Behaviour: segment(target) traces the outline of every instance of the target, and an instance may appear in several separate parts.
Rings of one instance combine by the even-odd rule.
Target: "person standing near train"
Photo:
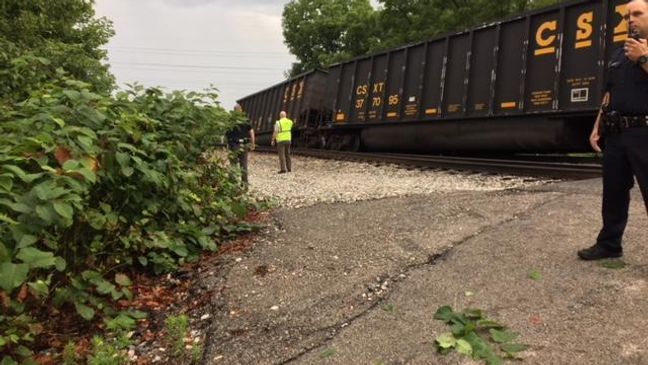
[[[281,173],[291,172],[290,145],[291,145],[293,121],[287,117],[286,111],[280,111],[280,119],[275,124],[271,142],[272,146],[277,145],[280,165],[280,170],[278,173],[283,174]]]
[[[622,237],[627,223],[631,189],[636,178],[648,211],[648,45],[646,39],[648,35],[648,0],[633,0],[627,3],[627,19],[629,24],[630,34],[623,47],[613,53],[607,68],[607,81],[602,106],[590,137],[590,144],[595,151],[601,152],[601,142],[604,137],[602,214],[603,225],[593,246],[578,251],[579,258],[583,260],[595,260],[622,256]]]
[[[255,134],[254,130],[251,126],[247,117],[243,115],[242,107],[237,104],[234,106],[233,117],[238,119],[245,118],[243,121],[235,125],[229,130],[226,132],[226,136],[228,147],[230,150],[230,166],[239,166],[241,173],[241,178],[243,183],[247,185],[248,183],[248,151],[253,151],[255,148]]]

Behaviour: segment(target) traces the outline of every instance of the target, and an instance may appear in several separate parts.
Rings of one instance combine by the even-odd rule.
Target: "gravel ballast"
[[[529,178],[506,175],[496,175],[454,171],[409,169],[394,165],[375,165],[367,163],[326,160],[292,155],[292,173],[278,174],[278,158],[275,154],[251,153],[249,157],[250,180],[252,193],[261,198],[274,198],[281,207],[296,208],[309,206],[319,203],[352,202],[390,197],[398,197],[436,193],[464,191],[496,191],[525,188],[544,184],[552,181],[547,179]]]

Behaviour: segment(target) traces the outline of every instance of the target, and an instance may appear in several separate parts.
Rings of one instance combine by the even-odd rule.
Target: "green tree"
[[[291,69],[290,74],[295,75],[308,70],[328,65],[367,53],[371,48],[371,44],[377,40],[376,13],[368,0],[293,0],[285,6],[283,13],[283,31],[285,42],[292,54],[296,56],[298,60]]]
[[[95,18],[92,0],[1,0],[0,5],[0,100],[5,104],[23,100],[31,91],[39,89],[43,84],[63,73],[73,78],[90,83],[94,91],[103,92],[110,91],[114,85],[114,79],[108,70],[108,66],[103,63],[107,52],[99,48],[107,43],[113,32],[111,23],[103,18]]]
[[[378,21],[381,36],[379,41],[372,44],[371,51],[378,51],[428,39],[445,32],[456,31],[521,13],[527,10],[534,9],[558,3],[561,0],[504,0],[498,1],[484,0],[379,0],[380,6]]]

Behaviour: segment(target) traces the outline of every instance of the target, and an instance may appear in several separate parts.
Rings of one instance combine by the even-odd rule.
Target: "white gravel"
[[[546,183],[552,180],[533,179],[504,175],[493,175],[437,170],[412,170],[394,165],[377,166],[366,163],[333,161],[292,155],[292,173],[278,174],[279,167],[277,154],[249,153],[250,191],[260,198],[270,198],[276,200],[280,206],[294,208],[313,205],[318,203],[349,202],[400,196],[462,191],[493,191],[522,188]]]

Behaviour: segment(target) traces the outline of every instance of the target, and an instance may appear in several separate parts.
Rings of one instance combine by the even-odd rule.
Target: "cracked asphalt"
[[[531,345],[523,354],[525,364],[648,364],[648,253],[646,249],[648,220],[640,195],[634,194],[625,242],[625,269],[612,270],[601,267],[599,263],[577,261],[575,250],[592,244],[600,227],[600,179],[561,183],[515,191],[443,193],[342,204],[321,204],[305,208],[274,211],[272,225],[256,238],[251,250],[230,256],[220,275],[208,278],[205,286],[217,287],[210,331],[206,337],[204,364],[478,364],[458,354],[439,355],[434,348],[434,338],[449,329],[432,317],[439,306],[450,305],[457,309],[477,308],[521,334],[519,341]],[[530,272],[540,273],[540,280],[531,279]]]

